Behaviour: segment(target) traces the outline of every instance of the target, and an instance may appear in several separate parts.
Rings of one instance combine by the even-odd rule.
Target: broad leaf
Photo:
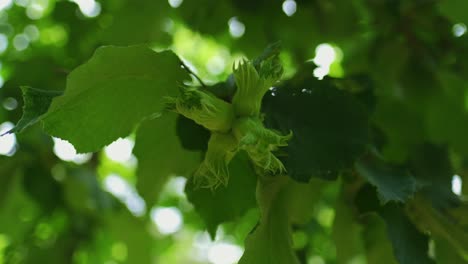
[[[338,171],[351,167],[358,156],[362,154],[369,139],[369,132],[368,115],[366,107],[349,93],[338,89],[328,80],[320,81],[311,76],[311,71],[308,76],[299,80],[293,79],[265,96],[263,109],[267,126],[280,130],[284,133],[293,132],[293,136],[285,149],[286,153],[282,160],[290,176],[296,180],[306,182],[312,177],[321,177],[327,179],[335,179]]]
[[[60,91],[42,90],[26,86],[21,87],[24,102],[23,109],[23,114],[21,118],[18,122],[16,126],[11,130],[7,133],[13,133],[22,132],[26,128],[34,124],[40,120],[43,114],[45,114],[49,108],[53,98],[64,93]]]
[[[43,120],[44,129],[53,136],[68,140],[74,145],[78,152],[87,152],[96,151],[117,139],[128,135],[142,119],[161,111],[164,104],[163,97],[178,94],[177,83],[188,78],[187,73],[180,68],[180,61],[172,52],[168,51],[157,53],[144,46],[116,47],[112,46],[100,47],[88,62],[75,69],[68,77],[66,89],[64,95],[55,98]]]
[[[170,112],[164,112],[161,117],[144,121],[137,130],[136,141],[134,152],[138,159],[137,180],[137,190],[149,206],[155,204],[164,185],[171,175],[182,175],[189,176],[195,170],[202,160],[203,156],[201,151],[191,150],[184,149],[176,133],[176,126],[178,114]]]
[[[256,207],[255,193],[256,181],[256,175],[245,153],[238,153],[229,165],[230,180],[227,186],[221,186],[213,190],[206,188],[196,188],[192,177],[188,183],[185,190],[188,200],[194,205],[195,209],[204,221],[208,231],[213,239],[215,235],[218,225],[224,222],[239,220],[249,209]]]

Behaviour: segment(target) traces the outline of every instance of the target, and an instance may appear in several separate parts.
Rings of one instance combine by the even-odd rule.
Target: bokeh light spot
[[[164,235],[167,235],[175,233],[181,229],[183,225],[183,218],[180,210],[174,207],[157,207],[151,210],[150,216],[153,222],[156,226],[159,232]]]
[[[16,109],[18,105],[18,103],[16,99],[12,97],[7,97],[3,102],[3,107],[7,110],[11,111]]]
[[[64,140],[57,138],[53,138],[54,145],[53,150],[56,156],[62,160],[67,161],[73,162],[77,164],[83,164],[90,160],[92,156],[93,155],[89,153],[83,154],[77,154],[76,150],[72,144],[65,140]]]
[[[15,134],[6,134],[0,137],[0,155],[13,156],[16,150],[15,145],[16,147],[16,138]],[[11,122],[5,122],[0,125],[0,135],[1,135],[11,130],[14,126]]]
[[[7,49],[8,45],[8,39],[6,35],[0,33],[0,53],[6,52],[4,51]]]
[[[15,36],[13,40],[13,45],[17,51],[22,51],[26,49],[27,49],[30,43],[29,38],[24,34],[19,34]]]
[[[228,21],[229,31],[232,37],[237,38],[239,38],[243,36],[245,32],[245,25],[241,22],[235,17],[233,17]]]
[[[288,16],[292,16],[296,13],[297,9],[297,5],[295,1],[293,0],[287,0],[283,2],[282,7],[283,12]]]
[[[12,5],[12,0],[0,0],[0,11],[2,11],[2,10],[10,8]]]
[[[130,139],[126,138],[120,138],[105,148],[104,151],[107,157],[112,160],[114,161],[123,163],[128,162],[133,158],[135,157],[132,156],[132,152],[134,145],[134,141]]]
[[[466,25],[462,23],[456,23],[452,28],[453,35],[456,37],[460,37],[466,33],[467,29]]]
[[[94,0],[72,0],[77,4],[78,4],[80,10],[83,15],[87,17],[96,17],[100,14],[101,10],[101,6],[100,3],[99,3]]]
[[[462,180],[460,176],[458,175],[454,175],[452,178],[452,192],[458,195],[461,195],[462,193]]]
[[[146,210],[146,205],[143,199],[137,193],[133,186],[132,186],[120,176],[115,174],[109,174],[104,180],[104,189],[112,194],[126,205],[130,212],[136,216],[141,216],[145,214]]]
[[[210,247],[208,253],[208,259],[211,263],[216,264],[232,264],[237,263],[240,259],[243,253],[243,249],[240,247],[236,245],[224,242],[217,242]]]
[[[183,2],[183,0],[168,0],[169,5],[173,8],[178,8]]]

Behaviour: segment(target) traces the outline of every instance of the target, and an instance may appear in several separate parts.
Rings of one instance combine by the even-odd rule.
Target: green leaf
[[[90,170],[81,168],[71,168],[67,170],[67,174],[65,178],[62,182],[63,186],[62,189],[64,202],[70,210],[79,214],[84,215],[93,216],[97,218],[109,212],[109,211],[117,205],[115,198],[103,190],[102,189],[94,172]]]
[[[429,252],[428,246],[429,238],[420,232],[405,213],[404,208],[398,204],[393,202],[383,205],[375,204],[375,200],[377,200],[377,194],[373,188],[367,184],[360,189],[356,197],[356,205],[361,213],[366,213],[365,216],[376,215],[372,213],[377,213],[386,224],[387,236],[392,244],[393,250],[393,254],[400,264],[421,263],[434,263],[428,256]],[[374,243],[378,243],[376,240]]]
[[[414,150],[410,157],[409,163],[411,167],[412,174],[423,184],[421,191],[431,201],[433,206],[436,208],[444,210],[458,204],[460,199],[452,192],[452,178],[455,173],[453,170],[447,147],[430,144],[424,144],[414,149]]]
[[[439,9],[443,15],[444,15],[448,18],[454,23],[463,23],[468,26],[468,16],[466,15],[466,11],[468,8],[468,2],[464,0],[444,0],[446,1],[442,1],[438,2],[439,8]]]
[[[454,247],[444,239],[436,239],[435,242],[435,251],[436,259],[438,264],[466,264],[467,259],[463,259],[458,253]]]
[[[381,160],[377,157],[371,154],[369,154],[356,163],[356,168],[360,175],[369,181],[372,185],[376,187],[378,192],[378,197],[381,203],[384,204],[390,201],[400,202],[404,202],[409,198],[413,196],[415,192],[419,189],[420,185],[416,179],[407,171],[402,168],[390,165]]]
[[[21,118],[18,122],[16,126],[7,133],[13,133],[22,132],[26,128],[34,124],[40,120],[43,114],[45,114],[49,108],[53,98],[64,93],[60,91],[43,90],[34,88],[27,86],[22,86],[21,88],[24,102],[23,109],[23,114]]]
[[[266,95],[263,104],[266,126],[279,130],[286,134],[292,131],[293,136],[284,149],[286,153],[282,159],[288,173],[293,179],[306,182],[312,177],[319,177],[327,179],[335,179],[338,171],[352,167],[353,163],[364,151],[369,139],[369,117],[366,107],[350,93],[339,89],[329,80],[320,81],[313,77],[311,72],[301,73],[306,77],[298,77],[287,82]]]
[[[261,217],[260,222],[253,232],[247,238],[245,244],[245,252],[238,264],[282,264],[286,263],[290,264],[299,263],[299,262],[292,248],[292,242],[290,220],[287,211],[287,198],[285,190],[289,180],[286,176],[277,176],[272,178],[259,180],[259,185],[257,189],[258,202],[261,212]]]
[[[178,117],[177,113],[169,112],[164,112],[161,117],[145,121],[140,126],[137,131],[134,152],[138,159],[137,178],[136,186],[139,193],[144,199],[148,206],[155,204],[164,185],[171,175],[182,175],[189,176],[197,167],[203,159],[203,155],[201,151],[191,150],[184,149],[176,132],[176,124]]]
[[[392,249],[392,245],[388,240],[385,228],[385,223],[378,215],[374,214],[368,214],[364,219],[364,225],[363,236],[365,243],[367,263],[392,264],[398,263],[393,254]]]
[[[194,205],[195,209],[204,221],[208,231],[213,239],[216,233],[217,226],[223,222],[234,221],[241,218],[248,210],[256,206],[255,194],[256,182],[256,175],[252,167],[246,154],[241,152],[237,154],[229,164],[229,168],[230,180],[227,186],[221,186],[213,190],[205,188],[197,188],[192,177],[188,182],[185,190],[188,200]]]
[[[55,98],[43,120],[44,128],[50,135],[70,141],[80,153],[95,151],[121,137],[127,136],[143,118],[162,111],[164,103],[162,99],[166,96],[172,96],[178,94],[177,83],[189,78],[187,74],[180,66],[180,61],[171,51],[155,52],[144,46],[116,47],[112,46],[100,47],[88,62],[75,69],[68,77],[67,88],[62,96]]]
[[[462,256],[468,257],[468,216],[466,216],[467,206],[457,205],[459,207],[438,209],[434,207],[433,203],[422,195],[419,195],[409,202],[407,212],[409,216],[419,227],[421,229],[429,231],[433,237],[447,240]],[[460,212],[464,212],[464,214],[460,214]]]
[[[357,216],[353,209],[352,204],[353,199],[349,196],[350,188],[346,188],[348,185],[343,184],[341,193],[337,200],[335,207],[335,214],[332,233],[336,248],[336,258],[338,263],[348,263],[351,259],[356,259],[365,254],[363,237],[362,236],[363,227],[358,222]]]
[[[126,249],[125,253],[119,252],[124,254],[125,258],[121,263],[126,263],[130,264],[137,263],[152,263],[154,259],[155,238],[148,232],[147,228],[149,224],[145,219],[136,218],[127,210],[122,208],[119,212],[116,212],[108,218],[105,224],[107,230],[116,242],[120,243]]]
[[[447,144],[457,152],[465,156],[468,156],[468,140],[466,136],[468,132],[468,113],[466,91],[468,88],[468,83],[463,79],[453,73],[439,72],[437,76],[442,89],[437,93],[431,96],[428,100],[428,106],[425,112],[425,123],[428,137],[431,142],[436,143],[440,145]]]

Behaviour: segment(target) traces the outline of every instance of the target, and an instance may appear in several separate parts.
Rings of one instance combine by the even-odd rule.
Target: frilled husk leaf
[[[287,142],[292,136],[292,132],[288,135],[284,136],[272,130],[265,128],[259,118],[241,118],[236,120],[233,126],[233,131],[234,135],[238,141],[238,148],[244,150],[247,152],[254,163],[268,173],[275,174],[284,173],[285,169],[282,163],[273,153],[275,151],[280,147],[287,146]]]
[[[238,149],[238,144],[236,139],[232,134],[216,133],[213,132],[208,143],[208,148],[204,160],[194,174],[194,181],[196,185],[200,187],[215,188],[221,185],[227,185],[229,178],[229,172],[228,167],[229,163],[236,153]]]
[[[234,117],[234,111],[232,105],[218,98],[213,95],[195,88],[188,88],[183,88],[179,97],[173,98],[168,98],[167,101],[168,109],[175,111],[203,126],[211,131],[220,132],[228,132],[231,128]]]

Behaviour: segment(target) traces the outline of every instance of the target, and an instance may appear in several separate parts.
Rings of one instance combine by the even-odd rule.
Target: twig
[[[182,66],[190,75],[194,76],[197,80],[202,86],[202,87],[206,88],[206,86],[202,80],[181,60],[180,61]]]

